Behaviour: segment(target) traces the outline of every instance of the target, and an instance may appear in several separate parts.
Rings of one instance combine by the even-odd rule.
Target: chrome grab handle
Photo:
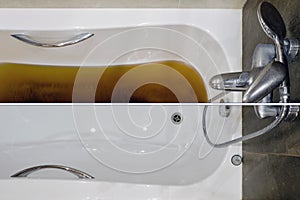
[[[25,34],[11,34],[11,36],[21,41],[31,45],[42,47],[64,47],[70,45],[76,44],[85,40],[93,36],[95,34],[89,33],[82,33],[73,37],[68,40],[55,43],[45,43],[37,41],[29,36]]]
[[[41,166],[36,166],[25,169],[12,175],[11,177],[26,177],[31,174],[37,171],[44,169],[58,169],[63,170],[72,174],[76,176],[81,179],[94,179],[94,177],[86,173],[76,169],[70,167],[58,165],[39,165]]]

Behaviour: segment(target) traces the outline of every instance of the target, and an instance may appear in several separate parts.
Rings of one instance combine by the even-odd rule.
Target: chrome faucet
[[[267,2],[262,2],[259,6],[257,12],[259,22],[262,28],[269,38],[271,38],[274,44],[258,44],[255,49],[252,60],[252,67],[251,71],[227,73],[217,75],[211,78],[209,83],[212,88],[220,90],[231,91],[240,91],[244,92],[243,98],[243,102],[248,103],[254,103],[258,102],[265,103],[272,103],[273,90],[279,87],[280,103],[290,103],[289,75],[288,64],[294,60],[299,50],[299,41],[296,39],[286,39],[286,29],[285,24],[278,10],[271,4]],[[280,108],[275,106],[259,105],[255,107],[255,112],[259,118],[274,117],[278,116],[280,112]],[[292,120],[296,118],[299,110],[298,106],[289,106],[285,115],[286,119]]]

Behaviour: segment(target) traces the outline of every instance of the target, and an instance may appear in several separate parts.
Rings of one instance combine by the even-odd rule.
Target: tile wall
[[[275,129],[265,135],[243,143],[243,154],[244,158],[243,173],[243,196],[245,200],[278,199],[300,199],[300,116],[294,122],[283,122]],[[248,0],[243,9],[243,66],[244,70],[250,70],[253,50],[258,43],[273,43],[267,37],[260,27],[258,22],[256,13],[257,7],[261,0]],[[300,0],[267,0],[277,8],[282,15],[287,27],[287,37],[294,38],[300,38]],[[264,126],[272,121],[267,119],[259,121],[255,115],[252,107],[247,107],[243,109],[243,134],[246,134]],[[300,59],[298,58],[296,62],[292,63],[289,67],[290,71],[291,85],[291,99],[295,102],[300,102]]]
[[[113,8],[149,8],[222,8],[237,9],[241,9],[244,4],[246,0],[0,0],[0,7],[23,8],[49,7],[54,8],[94,8],[98,7]]]

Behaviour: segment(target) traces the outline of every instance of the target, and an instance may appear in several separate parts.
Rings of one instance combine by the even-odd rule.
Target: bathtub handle
[[[72,174],[76,176],[80,179],[94,179],[94,177],[86,173],[76,169],[70,167],[58,165],[39,165],[41,166],[36,166],[28,168],[16,173],[10,177],[26,177],[31,174],[37,171],[44,169],[58,169],[63,170]]]
[[[17,39],[28,44],[40,47],[64,47],[70,45],[76,44],[85,40],[93,36],[95,34],[89,33],[81,33],[65,41],[63,41],[55,43],[48,43],[40,42],[25,34],[11,34],[12,37]]]

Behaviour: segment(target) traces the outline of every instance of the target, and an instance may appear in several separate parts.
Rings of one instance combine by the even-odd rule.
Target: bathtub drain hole
[[[172,122],[177,125],[181,123],[183,119],[183,118],[181,114],[182,113],[175,112],[177,113],[174,113],[171,117]]]

